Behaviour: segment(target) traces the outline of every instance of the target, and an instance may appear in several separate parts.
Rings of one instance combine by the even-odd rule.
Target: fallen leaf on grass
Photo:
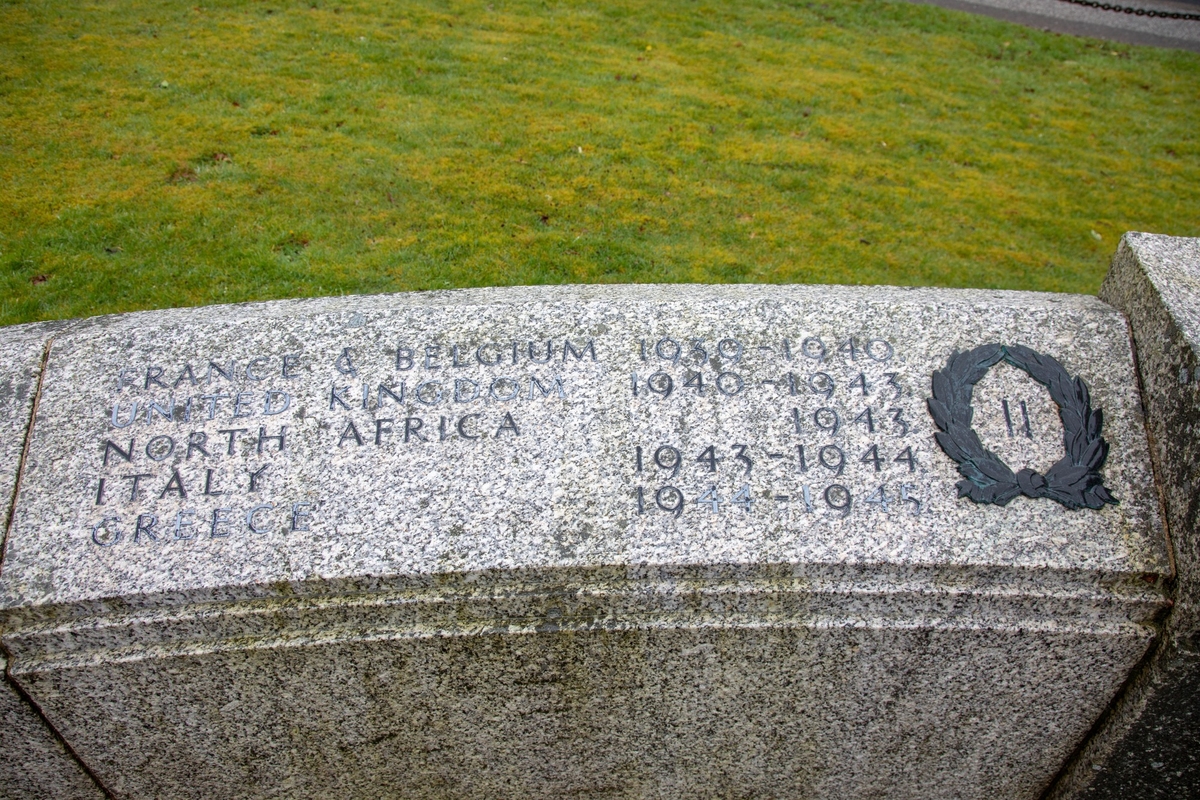
[[[191,166],[187,165],[179,165],[171,174],[168,179],[168,183],[177,184],[182,183],[195,182],[197,179],[197,174]]]

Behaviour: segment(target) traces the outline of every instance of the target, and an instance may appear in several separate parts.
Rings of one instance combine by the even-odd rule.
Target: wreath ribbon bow
[[[958,497],[967,497],[977,503],[1004,505],[1020,494],[1033,498],[1047,497],[1071,509],[1085,508],[1098,509],[1118,502],[1104,485],[1100,472],[1109,451],[1101,432],[1103,417],[1099,409],[1092,410],[1089,392],[1081,377],[1072,378],[1057,360],[1020,345],[989,344],[952,354],[945,368],[932,374],[932,396],[926,403],[938,430],[934,435],[941,449],[958,464],[958,470],[965,479],[957,483]],[[1022,370],[1046,387],[1058,406],[1063,427],[1066,454],[1044,474],[1027,468],[1015,473],[997,456],[985,448],[971,425],[974,411],[971,405],[974,386],[1001,359]]]

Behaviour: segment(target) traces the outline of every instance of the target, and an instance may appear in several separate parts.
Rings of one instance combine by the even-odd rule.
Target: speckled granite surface
[[[35,800],[39,798],[99,798],[103,795],[48,728],[36,711],[7,679],[7,658],[0,652],[0,745],[0,797],[4,800]],[[0,331],[0,493],[3,525],[7,526],[10,506],[34,400],[46,343],[54,333],[66,328],[62,323],[11,327]]]
[[[1037,797],[1148,647],[1168,565],[1125,321],[1102,302],[1079,296],[870,287],[643,286],[520,288],[318,300],[148,313],[84,321],[54,340],[0,584],[13,674],[109,789],[122,796],[688,797],[727,796]],[[1030,346],[1086,381],[1110,449],[1102,480],[1120,504],[1073,511],[1045,497],[1018,496],[1003,507],[958,498],[956,463],[937,446],[925,399],[953,352],[991,343]],[[975,384],[971,422],[982,443],[1010,466],[1045,471],[1066,449],[1056,401],[1024,371],[999,363]]]
[[[1065,773],[1054,797],[1099,800],[1126,798],[1175,798],[1200,796],[1200,240],[1129,232],[1123,239],[1100,295],[1128,316],[1136,347],[1140,378],[1144,388],[1154,463],[1160,480],[1175,563],[1174,607],[1166,621],[1165,634],[1149,664],[1142,670],[1105,725]]]

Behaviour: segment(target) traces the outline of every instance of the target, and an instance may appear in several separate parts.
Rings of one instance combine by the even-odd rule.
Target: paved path
[[[981,14],[1028,26],[1056,32],[1090,37],[1125,43],[1181,49],[1200,52],[1200,22],[1148,17],[1090,8],[1058,0],[912,0],[952,9]],[[1118,6],[1200,15],[1200,0],[1102,0]]]

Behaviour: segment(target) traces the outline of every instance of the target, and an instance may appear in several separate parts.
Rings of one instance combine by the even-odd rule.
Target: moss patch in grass
[[[816,282],[922,284],[1094,292],[1123,230],[1200,236],[1200,55],[1061,36],[931,7],[879,0],[804,2],[661,0],[600,3],[430,0],[367,2],[64,3],[0,0],[0,282],[0,324],[161,307],[303,296],[487,285],[577,282]]]

